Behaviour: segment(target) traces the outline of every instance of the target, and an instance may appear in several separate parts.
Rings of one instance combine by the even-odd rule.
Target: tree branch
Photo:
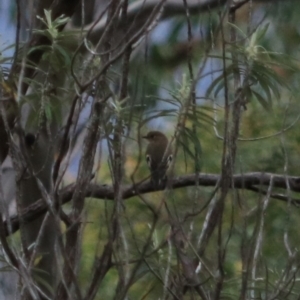
[[[270,173],[252,172],[249,173],[233,175],[233,184],[231,184],[230,188],[244,189],[264,194],[265,192],[262,187],[268,187],[272,176],[273,176],[273,187],[285,189],[287,180],[290,186],[290,190],[294,192],[300,192],[300,177],[292,176],[278,175]],[[19,229],[20,219],[24,222],[31,222],[47,211],[47,204],[41,199],[24,209],[21,216],[14,215],[11,217],[9,222],[4,221],[5,234],[7,236],[15,232]],[[214,187],[220,179],[220,175],[216,174],[200,174],[196,176],[195,173],[174,178],[170,183],[170,187],[174,189],[197,185],[196,184],[196,178],[198,178],[198,185],[205,187]],[[142,182],[135,185],[127,185],[122,188],[122,199],[126,200],[138,195],[165,189],[162,187],[155,189],[148,180],[147,182]],[[114,191],[113,186],[96,184],[89,184],[86,190],[85,197],[91,197],[106,200],[114,200]],[[72,199],[75,188],[75,184],[71,184],[59,191],[60,203],[64,204],[68,202]],[[290,200],[294,205],[300,205],[300,199],[289,199],[289,197],[281,194],[272,194],[271,197],[286,202]],[[10,228],[8,228],[8,224],[10,224]]]
[[[134,2],[128,6],[127,16],[128,20],[132,20],[135,24],[135,29],[139,28],[147,21],[149,16],[161,0],[141,0]],[[226,3],[227,3],[227,0],[187,0],[190,14],[196,14],[203,13]],[[160,20],[163,20],[172,17],[176,15],[185,15],[186,11],[183,4],[182,0],[169,0],[164,4],[164,8]],[[104,30],[106,25],[106,17],[104,17],[93,29],[89,36],[90,42],[96,43]],[[124,27],[124,22],[120,19],[117,25],[121,31]],[[85,26],[85,30],[89,31],[94,24]]]
[[[131,3],[128,7],[127,16],[129,20],[131,20],[136,23],[136,28],[140,28],[150,14],[157,5],[161,0],[141,0]],[[229,1],[225,0],[188,0],[187,2],[189,10],[189,15],[194,15],[203,13],[208,12],[220,6],[224,5]],[[185,15],[186,11],[182,0],[167,0],[164,5],[164,9],[160,19],[160,21],[169,18],[173,17],[177,15]],[[93,29],[89,36],[90,41],[93,43],[97,43],[106,26],[106,17],[104,17]],[[237,9],[244,5],[248,1],[242,1],[237,3],[230,9]],[[125,26],[121,19],[120,20],[117,25],[120,30]],[[91,29],[94,24],[90,24],[84,28],[87,32]],[[258,3],[263,2],[271,2],[271,0],[254,0]],[[276,2],[283,1],[281,0],[277,0]]]

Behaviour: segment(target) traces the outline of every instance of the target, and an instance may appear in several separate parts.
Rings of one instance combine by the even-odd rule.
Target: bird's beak
[[[142,138],[147,139],[149,137],[145,136],[142,136]]]

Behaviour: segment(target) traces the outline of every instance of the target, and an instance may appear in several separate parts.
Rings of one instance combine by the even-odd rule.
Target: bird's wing
[[[173,159],[173,155],[171,153],[167,158],[166,162],[167,161],[166,165],[167,163],[167,167],[168,169],[171,164]]]
[[[147,154],[146,157],[146,161],[148,165],[149,168],[151,168],[151,158],[149,154]]]

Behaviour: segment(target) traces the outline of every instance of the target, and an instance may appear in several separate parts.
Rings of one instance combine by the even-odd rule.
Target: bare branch
[[[263,186],[268,187],[273,175],[273,187],[276,188],[286,189],[286,180],[289,182],[290,190],[294,192],[300,192],[300,177],[294,176],[287,176],[279,174],[256,172],[240,174],[233,176],[233,182],[234,188],[240,189],[244,189],[260,193],[265,195],[265,191],[261,189]],[[47,211],[47,207],[43,200],[40,199],[25,209],[20,217],[15,215],[11,217],[9,222],[5,221],[4,220],[5,234],[8,235],[15,232],[19,229],[20,221],[29,222],[34,220]],[[220,181],[220,175],[216,174],[200,174],[198,175],[192,174],[191,174],[174,178],[170,183],[170,187],[174,189],[197,185],[205,187],[213,187]],[[123,186],[122,199],[124,200],[129,199],[137,195],[165,189],[162,187],[155,189],[148,180],[147,182],[138,183],[135,185],[129,185]],[[114,190],[113,186],[96,184],[89,184],[86,190],[85,197],[92,197],[105,200],[114,200]],[[59,203],[64,204],[71,201],[75,188],[75,184],[71,184],[60,190],[59,197]],[[288,198],[280,194],[271,194],[272,198],[288,202]],[[291,199],[291,203],[295,205],[300,205],[300,199]],[[11,225],[11,231],[9,231],[7,225],[10,221]],[[232,184],[229,188],[233,188]],[[198,182],[195,181],[197,177]]]

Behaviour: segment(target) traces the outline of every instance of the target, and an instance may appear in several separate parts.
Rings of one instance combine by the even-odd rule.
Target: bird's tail
[[[151,177],[151,181],[152,185],[156,188],[160,187],[165,184],[167,180],[166,171],[164,170],[157,170],[154,172],[152,172]]]

